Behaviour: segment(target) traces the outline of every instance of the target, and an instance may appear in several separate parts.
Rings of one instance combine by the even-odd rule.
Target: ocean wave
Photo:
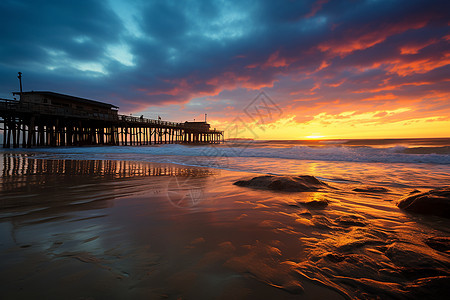
[[[221,158],[234,157],[247,157],[304,160],[359,162],[388,163],[416,163],[439,164],[450,164],[450,154],[446,152],[448,147],[429,147],[435,149],[415,148],[409,148],[401,146],[397,146],[386,148],[375,148],[367,146],[338,146],[332,145],[325,147],[297,146],[279,148],[267,147],[254,147],[250,144],[237,146],[226,145],[193,146],[170,144],[172,145],[146,146],[127,146],[87,147],[47,148],[33,149],[34,152],[76,155],[80,159],[89,159],[89,156],[94,155],[98,157],[103,155],[106,160],[110,154],[117,155],[123,155],[125,160],[130,155],[149,156],[149,160],[154,155],[160,156],[209,157]],[[437,149],[441,152],[436,153]]]
[[[404,149],[403,153],[414,154],[445,154],[449,155],[450,153],[450,146],[443,146],[439,147],[420,147],[408,148]]]

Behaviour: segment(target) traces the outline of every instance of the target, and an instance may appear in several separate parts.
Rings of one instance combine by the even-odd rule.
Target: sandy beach
[[[97,160],[65,160],[35,159],[31,154],[5,153],[2,158],[0,229],[1,238],[0,251],[1,258],[0,277],[4,299],[27,299],[34,298],[61,299],[309,299],[442,297],[449,294],[449,270],[450,262],[448,245],[450,226],[448,219],[431,216],[411,215],[400,210],[394,203],[412,190],[401,186],[384,190],[362,186],[360,182],[336,180],[315,191],[305,192],[272,191],[233,185],[238,180],[253,178],[262,174],[177,165],[127,161]],[[432,244],[430,238],[444,242]]]

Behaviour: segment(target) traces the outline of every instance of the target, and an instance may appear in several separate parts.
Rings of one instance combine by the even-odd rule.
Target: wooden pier
[[[3,133],[3,147],[8,148],[12,147],[16,148],[21,146],[25,148],[38,147],[44,147],[98,145],[143,145],[180,143],[197,144],[215,144],[223,142],[223,131],[211,129],[209,124],[205,122],[187,122],[181,123],[158,120],[122,115],[118,114],[118,107],[106,103],[50,92],[25,92],[12,94],[21,96],[19,100],[0,99],[0,115]]]

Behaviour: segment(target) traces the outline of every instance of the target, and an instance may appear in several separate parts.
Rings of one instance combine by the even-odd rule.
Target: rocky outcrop
[[[281,191],[296,192],[315,191],[321,188],[327,187],[327,184],[319,180],[313,176],[284,176],[267,175],[255,177],[249,180],[241,180],[234,183],[234,185],[246,187],[250,187],[259,189],[263,189]]]
[[[446,188],[433,189],[428,192],[415,194],[411,196],[405,198],[399,201],[397,205],[399,208],[409,212],[431,215],[442,216],[440,217],[450,218],[450,187],[444,187]]]

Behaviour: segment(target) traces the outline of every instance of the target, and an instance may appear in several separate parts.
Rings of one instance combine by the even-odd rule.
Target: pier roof
[[[32,91],[28,92],[22,92],[23,95],[30,95],[34,94],[47,96],[57,98],[64,99],[68,101],[70,101],[87,104],[94,105],[106,108],[116,108],[118,109],[120,107],[111,104],[97,101],[68,95],[47,91]],[[19,95],[22,93],[18,92],[13,92],[13,95]]]

